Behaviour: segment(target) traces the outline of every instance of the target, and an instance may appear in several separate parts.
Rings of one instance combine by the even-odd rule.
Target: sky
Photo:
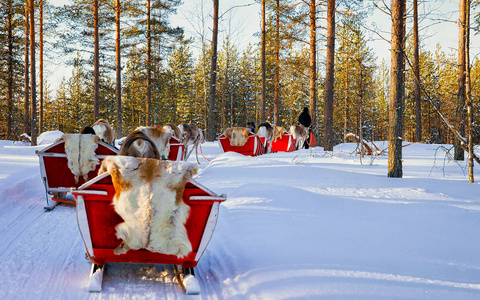
[[[442,47],[443,51],[448,53],[457,49],[458,41],[458,27],[455,22],[458,18],[458,0],[443,0],[426,2],[419,1],[419,22],[421,43],[428,50],[434,51],[438,42]],[[234,36],[237,36],[236,41],[239,48],[245,47],[251,42],[258,42],[261,18],[260,12],[261,6],[253,1],[245,0],[222,0],[219,7],[221,15],[228,11],[224,16],[232,16],[233,20],[231,26]],[[380,32],[382,37],[368,31],[364,32],[369,39],[368,43],[380,60],[384,58],[389,60],[390,56],[388,39],[390,41],[391,19],[384,12],[375,8],[364,24],[370,29],[376,29]],[[187,35],[196,36],[195,30],[189,21],[185,22],[185,18],[192,19],[192,15],[198,15],[199,8],[203,2],[207,12],[211,11],[211,0],[190,0],[185,2],[183,6],[178,9],[178,15],[172,18],[172,23],[185,25]],[[480,53],[479,36],[474,36],[472,31],[471,58]],[[220,21],[220,36],[228,31],[228,25],[225,18],[225,22]],[[411,32],[412,22],[412,17],[407,20],[407,31]],[[207,24],[210,30],[212,20],[208,19]],[[408,7],[408,11],[411,16],[412,7]],[[323,48],[320,42],[319,49]],[[319,20],[319,26],[323,25]],[[384,1],[389,4],[389,1]]]
[[[444,0],[425,3],[419,5],[420,21],[420,36],[424,49],[434,51],[438,42],[442,47],[443,51],[448,54],[456,52],[458,41],[458,27],[455,22],[458,18],[458,0]],[[260,28],[260,5],[252,0],[221,0],[219,8],[222,18],[219,23],[219,44],[226,35],[230,36],[239,49],[245,49],[249,43],[255,43],[259,41],[258,35]],[[184,0],[183,4],[178,9],[177,14],[170,17],[172,25],[184,27],[187,37],[192,37],[195,41],[199,41],[199,33],[202,27],[201,15],[207,16],[203,19],[207,39],[211,40],[212,16],[212,0]],[[369,39],[368,44],[372,49],[377,57],[378,64],[383,58],[389,65],[390,57],[389,34],[391,27],[391,20],[386,14],[375,8],[366,22],[366,26],[371,29],[375,28],[381,33],[381,37],[368,31],[364,32]],[[71,69],[64,66],[64,58],[56,58],[56,63],[48,66],[48,80],[54,91],[63,77],[71,77]],[[480,36],[475,36],[472,31],[470,58],[475,58],[480,52]],[[194,55],[198,54],[200,44],[194,43],[191,48]],[[64,0],[54,0],[52,4],[59,5],[70,2]],[[411,18],[407,26],[407,31],[411,30]],[[319,52],[319,60],[323,57],[323,53]],[[318,49],[326,48],[320,43]],[[200,13],[203,8],[204,14]]]

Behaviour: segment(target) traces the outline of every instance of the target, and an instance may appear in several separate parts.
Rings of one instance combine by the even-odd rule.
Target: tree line
[[[218,26],[229,22],[227,14],[219,15],[219,1],[213,1],[212,11],[198,12],[198,34],[192,38],[186,37],[183,28],[171,26],[170,17],[182,5],[180,0],[147,0],[131,2],[116,0],[75,0],[61,7],[52,6],[47,0],[3,0],[1,4],[0,54],[0,138],[13,140],[24,131],[32,136],[32,141],[39,133],[49,130],[76,132],[100,118],[105,118],[116,128],[117,138],[141,125],[157,126],[167,123],[194,123],[207,130],[207,139],[212,140],[228,127],[245,126],[248,121],[259,123],[267,121],[286,128],[295,122],[303,107],[310,107],[317,139],[327,151],[343,141],[349,132],[368,140],[388,140],[396,123],[400,140],[455,144],[458,139],[445,125],[443,118],[450,120],[461,135],[465,137],[466,103],[471,103],[471,118],[478,121],[478,58],[459,58],[469,41],[455,51],[447,52],[439,47],[433,51],[424,48],[419,33],[417,2],[392,1],[391,6],[382,9],[379,4],[364,1],[274,0],[261,0],[261,22],[258,36],[260,41],[240,50],[237,45],[235,32],[224,25],[223,39],[218,41]],[[397,78],[401,83],[392,83],[392,62],[378,61],[374,52],[367,44],[369,32],[365,17],[374,9],[381,9],[403,24],[397,52],[400,69]],[[53,64],[65,59],[72,68],[71,76],[62,80],[54,93],[43,77],[44,59]],[[460,69],[466,70],[468,64],[469,101],[465,101]],[[392,115],[392,84],[398,84],[399,105],[393,111],[399,112],[398,116]],[[472,141],[478,142],[480,127],[472,121]],[[458,20],[459,28],[479,28],[476,19],[471,25]],[[460,0],[459,11],[467,11],[471,5],[468,0]],[[202,9],[208,10],[206,1],[201,1]],[[392,51],[395,33],[392,26]]]

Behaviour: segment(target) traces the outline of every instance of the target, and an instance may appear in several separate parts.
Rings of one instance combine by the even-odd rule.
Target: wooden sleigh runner
[[[223,134],[218,137],[219,146],[223,152],[234,152],[239,153],[243,155],[250,156],[256,156],[264,154],[264,147],[262,142],[258,136],[250,132],[248,135],[248,138],[245,144],[241,146],[233,146],[228,138]]]
[[[53,209],[58,202],[62,202],[66,203],[75,204],[74,198],[67,194],[71,188],[75,188],[80,186],[86,182],[84,176],[75,177],[68,165],[68,161],[65,146],[65,141],[63,138],[43,149],[35,152],[39,156],[41,177],[46,190],[46,198],[47,204],[44,208],[48,210]],[[100,140],[99,139],[98,145],[93,154],[98,161],[97,166],[86,174],[85,178],[93,178],[97,175],[99,166],[104,158],[109,155],[115,155],[119,152],[116,148]]]
[[[196,267],[212,236],[216,225],[220,203],[226,200],[225,195],[219,196],[193,180],[187,182],[183,191],[182,198],[183,202],[190,207],[185,227],[192,251],[182,257],[174,255],[150,251],[143,248],[136,250],[131,249],[122,254],[114,254],[122,242],[117,236],[117,225],[124,221],[116,211],[112,202],[115,196],[116,192],[111,175],[107,172],[102,174],[87,182],[72,192],[77,202],[76,208],[78,225],[83,239],[88,256],[92,264],[88,287],[89,291],[101,291],[104,266],[108,263],[147,263],[167,265],[175,265],[178,271],[177,278],[187,294],[196,294],[200,293],[198,282],[195,278],[193,268]]]

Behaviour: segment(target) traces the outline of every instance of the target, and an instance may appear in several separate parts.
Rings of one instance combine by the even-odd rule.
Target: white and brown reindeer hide
[[[178,126],[172,123],[166,123],[163,127],[163,129],[170,131],[171,135],[176,138],[181,142],[183,138],[180,130]]]
[[[261,123],[258,128],[258,130],[257,135],[260,137],[264,137],[265,141],[264,144],[266,153],[270,153],[272,145],[271,142],[276,142],[277,139],[283,136],[283,134],[287,132],[286,131],[283,127],[274,125],[275,126],[273,126],[268,123]]]
[[[199,164],[198,157],[198,148],[200,144],[204,143],[204,138],[203,131],[194,124],[180,124],[178,127],[180,131],[181,139],[184,145],[185,145],[184,160],[188,159],[193,149],[195,149],[196,159],[196,163]],[[188,150],[188,146],[193,145],[189,152]]]
[[[64,134],[61,138],[64,142],[65,151],[67,158],[68,167],[74,176],[76,183],[78,183],[79,177],[82,176],[87,182],[88,178],[87,174],[91,171],[94,170],[99,163],[99,159],[95,156],[95,152],[98,147],[99,137],[95,135],[77,134]]]
[[[130,249],[136,250],[141,249],[171,255],[175,255],[180,258],[186,256],[193,250],[188,237],[185,225],[189,215],[190,207],[183,202],[182,197],[185,186],[197,171],[197,166],[187,162],[165,161],[148,158],[139,158],[124,156],[108,156],[102,163],[99,173],[110,172],[116,193],[113,200],[114,209],[125,221],[116,226],[116,236],[123,242],[114,250],[114,254],[124,254]]]
[[[99,119],[99,120],[95,122],[92,126],[95,132],[95,134],[99,136],[102,140],[108,144],[113,145],[114,145],[115,134],[113,129],[109,122],[107,120],[103,119]]]
[[[262,123],[258,125],[257,135],[264,138],[264,146],[266,150],[270,150],[267,148],[268,143],[272,141],[273,137],[273,127],[268,123]]]
[[[295,124],[290,127],[290,133],[297,142],[296,145],[297,150],[303,148],[305,141],[307,138],[307,130],[303,125],[299,124]]]
[[[239,127],[230,127],[232,128],[227,128],[224,132],[225,137],[229,140],[231,145],[234,146],[244,146],[248,140],[249,136],[250,131],[251,132],[249,128]]]
[[[155,144],[159,153],[160,153],[162,159],[167,159],[170,149],[170,145],[169,140],[170,142],[171,135],[170,131],[159,127],[152,127],[142,126],[137,128],[135,131],[141,131],[151,139]]]
[[[154,142],[147,136],[141,131],[135,130],[128,135],[123,142],[118,155],[129,156],[144,158],[150,158],[161,159],[161,155],[158,150]]]
[[[273,128],[273,137],[272,139],[275,143],[277,139],[282,137],[285,133],[287,133],[286,129],[280,126],[276,126],[276,124]]]

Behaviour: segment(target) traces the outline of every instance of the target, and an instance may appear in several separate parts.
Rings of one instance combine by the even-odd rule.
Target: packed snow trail
[[[203,144],[203,152],[211,163],[202,158],[197,181],[218,194],[227,194],[227,201],[221,205],[216,230],[195,272],[202,290],[200,296],[186,296],[177,283],[172,266],[148,264],[106,264],[102,293],[89,293],[86,288],[91,264],[85,257],[85,249],[77,226],[74,206],[61,204],[48,213],[44,211],[45,191],[40,179],[38,158],[33,152],[44,147],[17,146],[7,141],[0,141],[0,257],[2,264],[0,275],[0,299],[301,299],[385,299],[480,299],[480,200],[478,196],[479,183],[469,184],[462,165],[451,162],[436,168],[439,146],[418,144],[404,148],[404,179],[392,179],[386,177],[386,157],[378,157],[360,164],[352,144],[338,145],[333,153],[326,153],[319,148],[288,153],[275,153],[252,158],[232,153],[221,154],[216,143]]]

